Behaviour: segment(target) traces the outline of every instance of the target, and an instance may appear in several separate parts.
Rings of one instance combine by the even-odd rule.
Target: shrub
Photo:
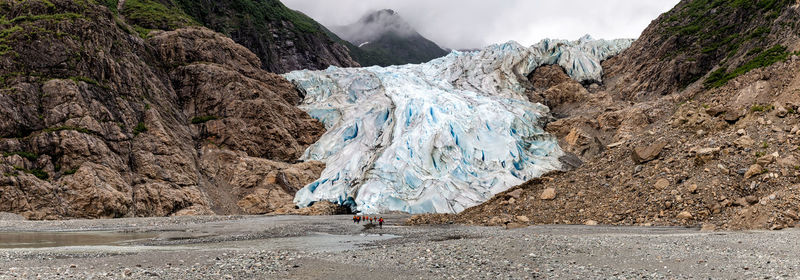
[[[774,107],[771,105],[763,105],[758,104],[751,106],[750,111],[753,112],[762,112],[769,111],[773,110]]]
[[[42,180],[46,180],[49,178],[49,174],[40,169],[30,169],[30,170],[23,167],[17,166],[13,166],[15,170],[21,171],[26,173],[31,174]]]
[[[707,88],[716,88],[724,85],[731,80],[754,69],[769,66],[779,61],[783,61],[787,59],[790,53],[786,51],[786,47],[781,45],[777,45],[765,51],[764,51],[749,61],[733,70],[732,72],[728,73],[726,72],[727,68],[721,68],[711,73],[704,83]]]
[[[73,76],[68,78],[76,83],[81,82],[85,82],[92,85],[99,85],[99,83],[97,81],[87,77],[81,76]]]
[[[21,151],[17,152],[5,152],[4,151],[3,156],[9,156],[18,155],[31,161],[36,161],[39,157],[36,153]]]
[[[144,132],[148,131],[148,129],[144,123],[143,122],[139,122],[135,127],[133,133],[134,131],[134,135],[137,135]]]
[[[28,171],[30,173],[38,178],[42,180],[46,180],[49,178],[49,174],[40,169],[33,169]]]

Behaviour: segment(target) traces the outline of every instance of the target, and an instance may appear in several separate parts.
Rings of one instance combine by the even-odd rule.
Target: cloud
[[[351,24],[369,12],[382,9],[394,9],[421,34],[444,47],[460,49],[467,48],[478,48],[491,44],[514,40],[525,45],[531,45],[544,38],[576,39],[588,33],[596,38],[637,38],[651,21],[677,4],[680,0],[566,0],[562,1],[542,0],[504,0],[496,1],[474,0],[304,0],[281,0],[284,4],[293,9],[301,11],[327,26],[338,26]]]
[[[363,17],[353,24],[345,26],[328,26],[328,28],[344,39],[352,43],[357,45],[374,40],[381,35],[388,33],[394,34],[397,36],[408,37],[416,34],[411,26],[400,17],[397,16],[393,10],[380,10]]]

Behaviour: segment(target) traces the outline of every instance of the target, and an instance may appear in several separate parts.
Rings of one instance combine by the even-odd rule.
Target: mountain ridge
[[[352,44],[358,51],[351,49],[355,54],[356,59],[364,66],[378,65],[383,66],[426,62],[445,55],[450,52],[443,49],[433,42],[421,35],[396,12],[388,9],[371,12],[363,16],[357,21],[349,25],[332,27],[331,30],[340,37]]]

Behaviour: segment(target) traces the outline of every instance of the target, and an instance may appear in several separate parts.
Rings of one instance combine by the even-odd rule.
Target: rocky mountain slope
[[[104,2],[114,11],[118,11],[144,38],[150,30],[170,30],[190,26],[204,26],[224,34],[253,52],[261,61],[262,68],[273,73],[281,73],[303,69],[324,69],[330,66],[350,67],[359,65],[350,57],[348,48],[329,38],[324,27],[302,13],[288,9],[278,0],[199,1],[195,0],[128,0],[124,1],[108,0]]]
[[[370,66],[377,65],[381,66],[423,63],[448,54],[448,52],[421,35],[393,10],[379,10],[366,15],[351,25],[332,27],[333,32],[353,45],[349,47],[354,58],[363,66]]]
[[[410,223],[433,223],[454,222],[514,226],[536,223],[642,225],[676,225],[734,229],[778,229],[796,225],[800,219],[800,116],[796,113],[800,104],[800,59],[794,52],[800,50],[797,21],[800,17],[800,9],[794,1],[769,0],[748,1],[685,0],[653,22],[629,49],[603,63],[603,83],[584,87],[566,78],[563,69],[542,66],[529,77],[533,85],[530,96],[547,104],[560,119],[547,125],[547,130],[558,137],[562,148],[581,156],[585,165],[572,171],[551,173],[496,196],[490,201],[456,215],[428,215],[415,217]]]
[[[74,0],[0,1],[0,124],[0,212],[14,212],[31,219],[94,218],[204,214],[263,213],[291,209],[295,191],[318,177],[324,165],[318,162],[295,163],[307,146],[315,142],[324,132],[323,125],[294,106],[303,98],[293,85],[280,76],[264,71],[260,59],[249,50],[223,35],[201,27],[149,32],[145,39],[126,20],[134,15],[118,16],[113,5],[108,8],[91,1]]]

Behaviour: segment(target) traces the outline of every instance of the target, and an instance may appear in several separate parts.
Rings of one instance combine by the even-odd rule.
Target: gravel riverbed
[[[702,232],[697,229],[685,228],[576,226],[534,226],[509,230],[498,227],[453,225],[401,227],[407,216],[386,216],[387,222],[383,229],[365,229],[363,225],[354,225],[349,216],[262,216],[147,218],[106,220],[32,221],[0,221],[0,279],[33,278],[58,279],[156,278],[161,279],[345,279],[528,279],[545,278],[568,279],[754,279],[795,279],[800,277],[799,231],[794,229],[780,231]],[[32,248],[34,244],[13,245],[9,236],[24,235],[28,241],[40,235],[51,240],[54,233],[66,235],[56,247]],[[92,238],[101,235],[106,239]]]

